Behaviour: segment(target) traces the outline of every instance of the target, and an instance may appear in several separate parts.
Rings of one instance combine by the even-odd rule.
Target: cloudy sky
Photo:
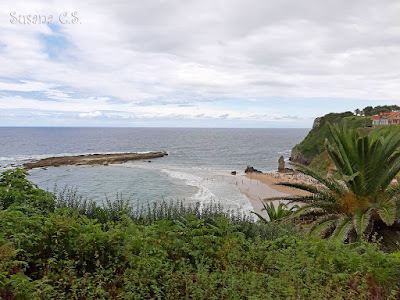
[[[192,0],[60,1],[3,1],[0,6],[0,126],[135,126],[228,127],[310,127],[314,118],[325,113],[352,110],[369,105],[400,104],[400,1],[380,0],[373,1],[311,0],[298,1],[272,0]],[[38,15],[45,24],[33,24]]]

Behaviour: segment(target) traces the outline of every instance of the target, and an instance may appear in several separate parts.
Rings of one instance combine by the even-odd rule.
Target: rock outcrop
[[[278,161],[278,172],[281,173],[290,173],[294,172],[294,170],[290,168],[285,168],[285,161],[283,156],[281,156]]]
[[[258,170],[253,167],[248,165],[244,172],[247,174],[248,173],[262,173],[262,172]]]
[[[291,154],[290,161],[296,163],[302,164],[307,166],[312,162],[313,158],[314,157],[308,157],[304,155],[297,149],[298,147],[298,145],[297,145],[292,149]]]
[[[79,155],[75,156],[53,157],[42,159],[38,161],[24,164],[24,168],[28,169],[37,168],[41,167],[41,168],[53,166],[56,167],[64,165],[102,165],[117,164],[121,164],[128,161],[135,160],[145,160],[163,157],[169,154],[165,152],[150,152],[148,153],[129,153],[107,154],[99,154]]]
[[[281,156],[278,161],[278,171],[280,172],[285,169],[285,163],[284,158],[285,157]]]

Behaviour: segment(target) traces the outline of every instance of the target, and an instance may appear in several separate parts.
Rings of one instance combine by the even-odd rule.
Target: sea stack
[[[285,169],[285,161],[283,156],[281,156],[278,161],[278,172],[283,172]]]

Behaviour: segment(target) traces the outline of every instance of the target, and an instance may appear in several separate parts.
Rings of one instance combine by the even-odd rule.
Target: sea
[[[161,201],[181,200],[190,203],[199,201],[204,204],[211,202],[217,202],[230,209],[248,211],[252,209],[249,199],[239,191],[236,185],[223,179],[233,171],[237,171],[238,175],[243,174],[248,165],[264,172],[273,172],[277,170],[279,157],[283,155],[288,160],[292,148],[304,139],[310,129],[221,129],[199,128],[121,128],[31,127],[27,128],[17,127],[7,128],[3,126],[0,130],[0,171],[19,166],[24,163],[48,157],[85,154],[166,151],[169,156],[145,161],[132,161],[119,165],[97,166],[66,166],[31,169],[29,179],[39,187],[51,191],[59,191],[65,188],[76,189],[79,195],[102,204],[106,199],[113,200],[118,196],[139,204],[151,203]]]

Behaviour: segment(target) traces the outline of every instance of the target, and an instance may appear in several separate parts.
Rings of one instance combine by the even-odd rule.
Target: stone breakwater
[[[93,154],[72,156],[54,157],[47,158],[34,162],[23,164],[24,168],[29,169],[43,167],[49,167],[53,166],[56,167],[64,165],[100,165],[117,164],[121,164],[128,161],[135,160],[146,160],[163,157],[169,154],[165,152],[150,152],[148,153],[129,153],[107,154]]]

